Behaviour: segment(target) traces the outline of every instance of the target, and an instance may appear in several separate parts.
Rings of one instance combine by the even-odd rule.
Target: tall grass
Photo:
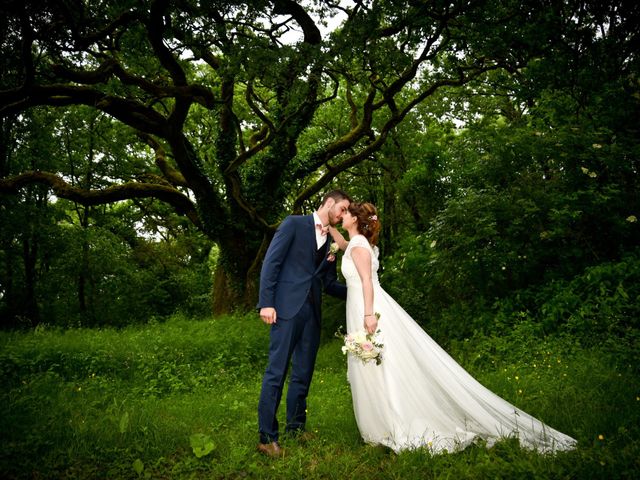
[[[509,440],[489,449],[477,445],[455,454],[430,455],[426,450],[395,454],[386,449],[362,444],[354,420],[344,358],[338,341],[327,336],[321,347],[309,401],[309,429],[317,433],[315,439],[304,446],[285,438],[286,457],[280,460],[265,459],[256,452],[256,406],[266,358],[268,331],[255,316],[229,316],[204,321],[175,317],[165,323],[114,330],[68,330],[42,329],[29,333],[0,333],[0,371],[2,412],[0,419],[0,476],[4,478],[353,478],[635,478],[640,472],[640,382],[635,369],[600,349],[582,349],[566,338],[539,339],[523,328],[501,338],[481,338],[453,344],[450,351],[477,378],[496,393],[579,440],[577,450],[550,456],[521,449]],[[203,453],[193,448],[198,438],[207,446]]]

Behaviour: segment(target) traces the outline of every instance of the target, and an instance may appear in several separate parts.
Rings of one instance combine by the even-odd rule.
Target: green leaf
[[[132,465],[135,472],[139,475],[141,475],[144,470],[144,465],[142,461],[139,458],[135,460]]]
[[[128,412],[125,412],[122,416],[119,423],[119,430],[121,434],[123,434],[127,431],[129,424],[129,416]]]
[[[197,458],[200,458],[205,456],[212,452],[216,447],[211,437],[205,434],[198,433],[190,436],[190,444],[194,453]]]

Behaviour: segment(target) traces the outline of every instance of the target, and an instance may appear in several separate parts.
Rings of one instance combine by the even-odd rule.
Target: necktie
[[[322,236],[326,236],[329,230],[329,226],[323,227],[322,224],[316,223],[315,225],[316,229],[320,231],[320,233]]]

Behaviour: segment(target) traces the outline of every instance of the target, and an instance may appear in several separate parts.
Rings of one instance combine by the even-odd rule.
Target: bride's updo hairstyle
[[[367,202],[359,203],[352,202],[348,209],[351,215],[357,218],[358,224],[358,232],[366,237],[370,244],[374,246],[377,244],[379,233],[381,227],[378,219],[376,207],[372,204]]]

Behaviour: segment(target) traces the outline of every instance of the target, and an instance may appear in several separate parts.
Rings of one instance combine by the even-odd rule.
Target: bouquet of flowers
[[[341,335],[344,341],[344,345],[341,350],[345,355],[348,353],[358,358],[364,363],[371,361],[375,361],[376,365],[380,365],[382,361],[382,355],[383,345],[380,338],[380,329],[373,334],[369,334],[363,330],[345,335]]]

